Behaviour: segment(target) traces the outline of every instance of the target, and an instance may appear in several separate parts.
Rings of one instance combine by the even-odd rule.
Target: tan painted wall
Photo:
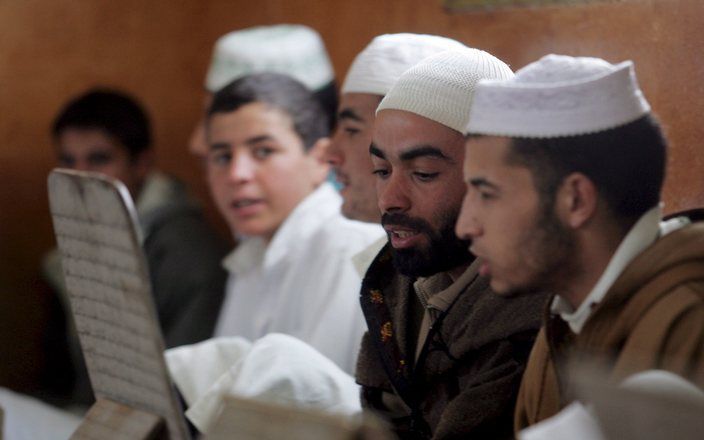
[[[600,56],[612,61],[634,59],[643,89],[665,125],[672,144],[669,172],[664,195],[668,211],[704,204],[704,157],[700,144],[704,131],[700,122],[704,107],[704,39],[701,32],[704,3],[697,0],[632,0],[568,8],[523,9],[477,14],[447,14],[438,0],[271,0],[247,1],[185,0],[178,2],[163,0],[110,2],[94,0],[0,0],[0,242],[0,383],[26,389],[44,365],[38,339],[46,313],[47,293],[37,285],[37,260],[53,243],[44,182],[54,160],[47,133],[52,116],[66,99],[90,86],[99,84],[120,87],[142,98],[154,120],[158,160],[162,168],[187,180],[201,197],[207,196],[198,165],[185,153],[185,143],[200,109],[201,84],[214,38],[230,29],[281,22],[305,23],[318,29],[325,39],[340,77],[354,56],[375,34],[406,31],[434,33],[457,38],[472,46],[488,50],[518,68],[548,52]]]

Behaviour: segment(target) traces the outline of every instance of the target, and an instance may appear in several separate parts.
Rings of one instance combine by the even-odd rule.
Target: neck
[[[625,235],[622,231],[614,228],[609,230],[594,231],[590,230],[581,233],[578,242],[579,249],[570,265],[572,266],[564,280],[560,283],[556,291],[576,309],[581,305],[593,289],[603,274]]]

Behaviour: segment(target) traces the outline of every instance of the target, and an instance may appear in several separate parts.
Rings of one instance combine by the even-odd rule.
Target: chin
[[[344,217],[345,217],[352,220],[358,220],[357,216],[355,214],[354,209],[353,209],[349,206],[349,202],[345,199],[341,208],[341,211]]]
[[[518,289],[511,285],[496,278],[492,277],[490,281],[490,286],[495,293],[501,296],[512,296]]]

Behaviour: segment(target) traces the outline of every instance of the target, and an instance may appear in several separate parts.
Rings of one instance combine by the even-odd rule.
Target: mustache
[[[413,217],[400,213],[384,213],[381,218],[382,227],[389,224],[393,225],[406,227],[420,231],[431,233],[433,233],[433,229],[429,222],[421,218]]]

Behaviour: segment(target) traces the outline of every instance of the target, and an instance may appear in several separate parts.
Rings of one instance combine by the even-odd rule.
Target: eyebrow
[[[230,144],[226,142],[219,142],[215,143],[211,143],[210,146],[210,151],[215,151],[219,150],[228,149],[230,148]]]
[[[363,118],[352,109],[350,108],[345,108],[339,112],[336,119],[341,120],[350,119],[355,121],[362,122],[362,123],[366,122]]]
[[[382,150],[381,150],[372,142],[370,145],[369,150],[370,154],[378,157],[385,160],[386,156]]]
[[[247,139],[243,142],[248,146],[252,146],[257,144],[261,142],[270,141],[274,140],[274,138],[268,135],[259,135]],[[229,149],[231,145],[227,142],[218,142],[210,145],[210,150]]]
[[[427,157],[440,159],[452,164],[456,161],[445,154],[439,149],[430,145],[422,145],[410,149],[400,154],[399,157],[401,161],[408,162],[421,157]],[[387,155],[372,142],[370,145],[369,150],[370,154],[385,160]]]
[[[483,187],[490,188],[494,190],[499,191],[500,189],[498,186],[490,182],[485,178],[481,177],[476,177],[478,178],[471,178],[466,182],[471,186],[479,188]]]
[[[450,163],[456,163],[453,159],[444,154],[439,148],[429,145],[420,145],[405,151],[401,153],[399,157],[403,161],[410,161],[422,157],[427,157],[440,159]]]

